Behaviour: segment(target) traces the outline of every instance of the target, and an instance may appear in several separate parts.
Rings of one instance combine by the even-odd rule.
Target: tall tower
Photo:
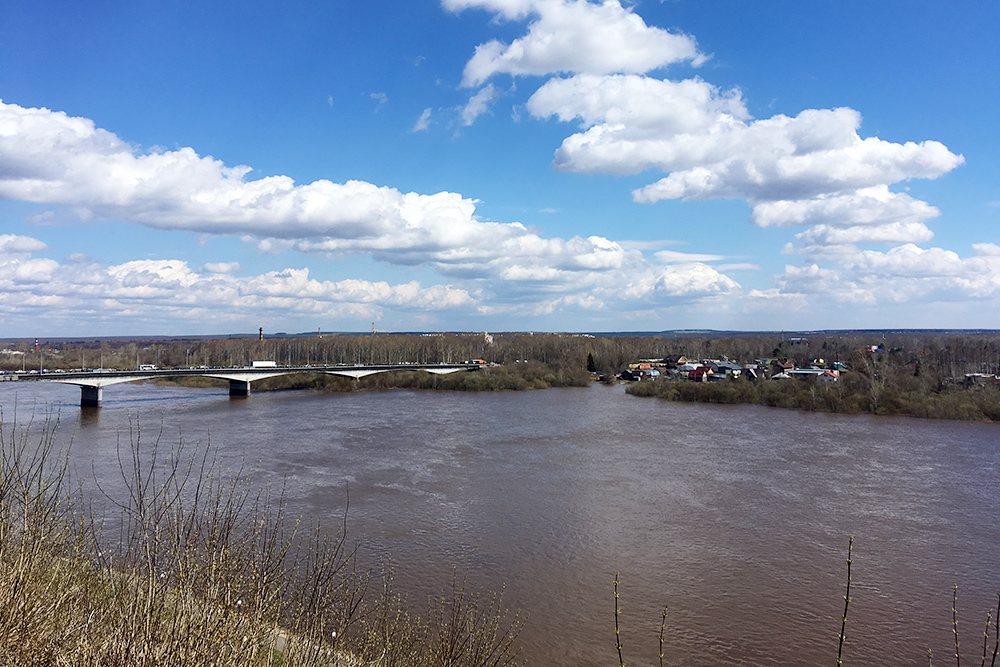
[[[259,332],[259,341],[261,341],[262,342],[264,340],[263,335],[263,329],[264,328],[260,327]]]

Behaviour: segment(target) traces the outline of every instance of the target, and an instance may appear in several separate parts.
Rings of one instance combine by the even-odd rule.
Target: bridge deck
[[[285,375],[316,373],[339,375],[358,379],[372,374],[396,371],[422,371],[438,374],[477,370],[485,365],[480,363],[449,364],[445,363],[420,364],[414,363],[394,364],[352,364],[284,366],[199,367],[177,368],[109,369],[70,371],[17,372],[0,375],[0,379],[7,381],[44,381],[78,385],[81,389],[81,407],[100,407],[103,397],[103,387],[111,385],[152,379],[190,376],[222,379],[230,381],[230,397],[250,396],[250,383],[256,380]]]

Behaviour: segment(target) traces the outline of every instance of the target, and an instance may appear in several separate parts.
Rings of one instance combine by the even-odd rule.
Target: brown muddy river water
[[[951,586],[959,585],[959,625],[966,664],[977,663],[986,615],[1000,588],[1000,425],[804,413],[756,407],[679,404],[627,396],[620,386],[480,394],[412,391],[326,395],[303,391],[257,393],[245,400],[229,400],[225,391],[123,384],[105,389],[103,409],[80,413],[78,388],[40,383],[9,383],[0,387],[4,418],[10,422],[16,400],[19,421],[57,409],[62,441],[72,440],[72,458],[81,475],[111,475],[117,434],[127,437],[130,419],[149,437],[162,428],[162,442],[208,443],[229,463],[245,460],[260,479],[286,485],[291,511],[337,526],[350,494],[349,526],[369,564],[392,559],[397,590],[407,595],[415,611],[425,611],[427,596],[449,589],[454,571],[467,576],[471,588],[485,592],[503,589],[506,602],[524,615],[523,656],[530,667],[616,665],[612,582],[619,571],[624,652],[628,665],[658,665],[657,638],[663,606],[668,605],[664,665],[834,665],[843,603],[848,535],[855,535],[853,582],[845,661],[849,665],[926,665],[929,648],[937,665],[953,660]]]

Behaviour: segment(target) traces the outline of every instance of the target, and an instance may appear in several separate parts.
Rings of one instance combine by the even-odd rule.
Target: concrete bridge
[[[446,374],[462,371],[474,371],[487,365],[481,362],[469,362],[457,364],[420,364],[406,363],[379,365],[375,364],[280,366],[267,362],[256,362],[251,367],[210,367],[160,369],[155,367],[141,367],[135,370],[109,369],[74,371],[19,372],[0,376],[0,380],[13,381],[45,381],[81,386],[81,407],[100,407],[103,399],[103,388],[110,385],[154,379],[190,376],[205,377],[229,380],[229,397],[248,397],[251,391],[251,382],[277,376],[311,373],[321,373],[350,377],[356,379],[374,374],[395,371],[422,371],[434,374]]]

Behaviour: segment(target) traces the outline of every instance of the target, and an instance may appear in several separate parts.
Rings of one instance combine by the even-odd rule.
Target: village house
[[[795,364],[787,360],[780,360],[776,359],[771,361],[770,368],[772,378],[779,375],[787,373],[795,369]]]
[[[663,358],[662,362],[664,367],[668,369],[675,369],[689,362],[689,360],[684,355],[678,354],[672,354]]]
[[[689,371],[687,376],[689,381],[705,382],[709,380],[714,371],[708,366],[703,365]]]
[[[738,377],[742,371],[742,366],[733,363],[727,360],[722,360],[724,361],[712,362],[710,365],[715,375],[720,375],[726,377]]]

